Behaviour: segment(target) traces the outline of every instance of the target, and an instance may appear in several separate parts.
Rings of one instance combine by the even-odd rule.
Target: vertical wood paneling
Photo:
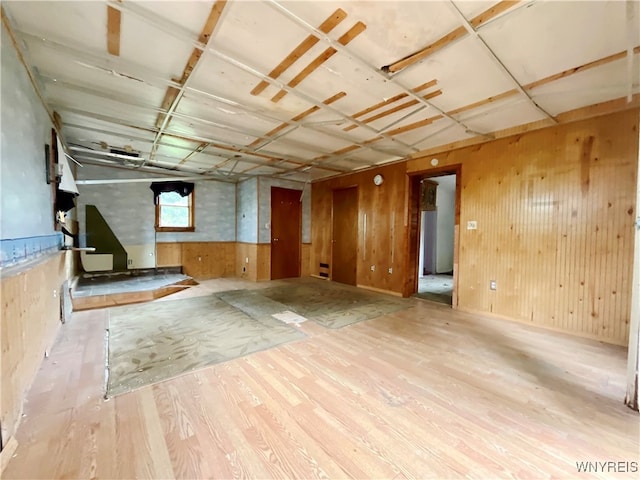
[[[628,342],[634,208],[634,193],[636,189],[638,144],[638,111],[630,111],[536,131],[438,155],[440,166],[462,164],[461,219],[459,254],[458,301],[461,308],[492,313],[501,316],[619,344]],[[410,160],[406,165],[409,173],[429,170],[429,158]],[[478,230],[465,230],[468,220],[478,221]],[[498,291],[489,290],[489,280],[497,280]]]
[[[159,267],[182,266],[182,247],[180,243],[156,243],[156,250],[157,266]]]
[[[12,436],[19,421],[25,396],[40,366],[46,351],[50,348],[60,325],[60,304],[61,286],[75,274],[74,256],[72,252],[54,253],[31,265],[17,266],[4,270],[0,281],[1,303],[0,328],[1,353],[0,400],[0,420],[3,445]]]
[[[307,277],[311,275],[311,244],[307,243],[303,243],[301,250],[301,277]]]
[[[188,275],[197,279],[212,278],[231,276],[235,275],[236,251],[236,246],[235,242],[186,242],[181,244],[182,250],[181,254],[182,260],[183,272]]]
[[[319,262],[330,263],[331,191],[335,189],[358,185],[359,195],[358,285],[398,292],[408,291],[414,280],[415,249],[409,245],[410,230],[415,223],[407,175],[433,172],[431,158],[439,158],[438,170],[460,165],[460,224],[458,232],[457,287],[454,304],[466,310],[482,312],[622,345],[628,342],[632,263],[634,204],[637,173],[638,137],[638,113],[636,109],[512,136],[482,144],[314,183],[312,199],[312,231],[311,274],[319,274]],[[376,188],[371,179],[378,172],[385,177],[384,183]],[[478,221],[478,230],[466,230],[469,220]],[[497,280],[497,291],[489,289],[489,280]],[[393,252],[393,274],[388,274]]]
[[[255,244],[251,244],[242,242],[238,242],[236,248],[236,276],[245,279],[252,281],[257,281],[257,276],[256,262],[257,254]]]
[[[271,276],[271,244],[256,244],[257,272],[257,281],[263,281],[270,280]]]
[[[240,242],[236,244],[237,251],[236,256],[236,266],[235,268],[236,276],[252,281],[260,281],[269,280],[271,275],[271,244],[260,244]]]
[[[406,200],[408,184],[406,177],[406,168],[404,163],[398,163],[373,170],[361,172],[316,183],[312,187],[312,233],[311,274],[318,275],[320,271],[319,263],[331,264],[331,230],[326,227],[332,225],[331,209],[332,201],[332,191],[358,185],[358,202],[359,206],[358,223],[358,246],[357,285],[399,293],[403,293],[405,282],[405,262],[407,253],[407,227],[404,221],[406,217]],[[373,182],[373,177],[379,173],[385,178],[381,186],[376,186]]]

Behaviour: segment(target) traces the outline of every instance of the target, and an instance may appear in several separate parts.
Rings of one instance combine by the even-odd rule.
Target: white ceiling
[[[138,2],[126,1],[2,2],[6,19],[51,111],[59,113],[64,140],[78,161],[123,165],[131,168],[156,167],[180,174],[197,174],[236,182],[257,174],[307,181],[404,158],[423,150],[543,119],[552,124],[560,113],[640,92],[640,9],[636,1],[331,1],[222,1]],[[271,73],[305,38],[308,45],[279,76]],[[401,69],[394,63],[421,50],[425,54]],[[128,160],[108,154],[114,149],[137,153],[140,158]],[[322,33],[321,24],[337,13],[333,28]],[[267,82],[262,92],[251,92],[262,80]]]

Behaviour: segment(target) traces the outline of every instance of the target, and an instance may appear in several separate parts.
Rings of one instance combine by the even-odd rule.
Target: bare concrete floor
[[[418,292],[416,296],[420,298],[450,305],[452,304],[453,280],[453,276],[444,274],[432,274],[419,277]]]

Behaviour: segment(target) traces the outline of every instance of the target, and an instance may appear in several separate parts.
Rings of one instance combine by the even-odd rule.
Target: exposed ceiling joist
[[[468,31],[464,26],[460,26],[455,29],[424,48],[398,61],[386,66],[382,66],[382,70],[395,74],[408,67],[417,63],[445,47],[466,36]],[[510,9],[522,0],[502,0],[497,4],[484,11],[469,21],[473,28],[477,28],[488,23],[492,19]]]
[[[121,23],[121,12],[111,6],[107,6],[107,50],[109,54],[116,56],[120,56],[120,45]]]
[[[209,42],[221,16],[224,8],[226,4],[226,0],[219,0],[214,3],[198,40],[202,43],[206,44]],[[177,82],[183,88],[187,80],[193,72],[201,58],[203,50],[194,48],[183,70],[181,77]],[[179,101],[180,88],[169,86],[162,103],[162,109],[167,112],[171,111],[171,107],[174,106],[174,111]],[[157,128],[161,128],[167,114],[159,114],[156,123]]]
[[[482,47],[497,68],[505,75],[515,88],[533,107],[554,124],[558,121],[529,96],[522,86],[508,69],[481,37],[471,23],[464,16],[452,0],[447,3],[463,25],[465,29]],[[516,2],[503,1],[501,4],[505,4],[508,8]]]
[[[299,158],[286,155],[271,153],[273,154],[259,153],[243,147],[239,147],[229,143],[225,143],[215,139],[207,138],[197,135],[191,135],[187,137],[171,132],[165,132],[165,136],[177,138],[192,141],[209,143],[209,147],[217,148],[238,153],[243,153],[275,162],[282,161],[303,165],[308,164]],[[66,111],[90,118],[113,123],[151,133],[155,133],[155,129],[132,124],[123,119],[71,107],[60,105],[57,107],[62,111]]]
[[[157,150],[157,144],[160,140],[183,96],[186,88],[192,77],[192,75],[197,69],[200,63],[203,53],[207,52],[208,48],[214,37],[213,33],[220,19],[223,10],[226,4],[226,0],[216,0],[213,5],[204,27],[198,39],[199,42],[204,44],[205,48],[201,50],[195,47],[183,71],[182,77],[179,81],[180,87],[177,89],[169,87],[165,96],[162,107],[166,108],[167,103],[169,106],[165,114],[160,114],[156,121],[156,125],[159,129],[154,140],[149,160],[153,160]]]
[[[639,35],[634,3],[594,1],[582,4],[528,0],[484,2],[483,6],[458,0],[372,2],[367,4],[348,0],[338,6],[320,2],[191,2],[150,4],[135,0],[109,0],[101,6],[84,2],[41,3],[35,10],[18,1],[2,4],[15,33],[16,47],[31,72],[53,121],[75,145],[109,151],[103,145],[112,145],[117,156],[128,145],[145,158],[157,151],[153,164],[174,174],[200,174],[208,171],[226,181],[237,181],[250,175],[297,176],[303,171],[312,178],[398,160],[426,147],[463,140],[535,122],[550,124],[543,111],[557,117],[637,91]],[[423,56],[395,73],[383,73],[376,62],[381,58],[396,58],[450,31],[438,45],[437,57]],[[100,155],[114,166],[128,159]],[[282,99],[276,104],[269,101],[275,92]],[[77,152],[85,157],[97,157],[99,153]],[[121,56],[114,55],[117,38]]]
[[[131,12],[146,23],[165,29],[166,33],[191,45],[202,50],[207,49],[211,55],[289,93],[326,111],[330,111],[346,120],[349,120],[377,134],[376,130],[327,105],[323,105],[322,102],[271,78],[257,69],[215,48],[209,48],[201,43],[192,39],[179,24],[152,14],[147,14],[138,7],[129,2],[118,7],[123,11]],[[300,24],[324,40],[330,43],[333,48],[339,51],[344,51],[344,46],[329,39],[310,25],[297,17],[272,0],[268,0],[269,4],[273,4],[278,9],[295,19]],[[412,151],[412,147],[399,140],[391,139],[406,148],[408,153]],[[367,64],[368,68],[372,70],[377,74],[382,73],[377,69]],[[410,93],[414,98],[427,102],[417,95]]]
[[[406,94],[426,106],[432,109],[442,116],[449,117],[451,121],[457,123],[464,128],[469,129],[462,122],[452,117],[448,116],[445,112],[428,100],[420,96],[412,90],[401,84],[392,77],[381,70],[367,62],[354,53],[345,48],[341,43],[334,41],[325,35],[322,39],[334,49],[343,53],[375,75],[381,77],[386,81],[389,81],[394,84],[403,89]],[[275,0],[264,0],[271,6],[296,23],[311,32],[318,34],[315,28],[279,3]],[[352,120],[359,126],[367,125],[352,118]],[[379,131],[375,131],[386,139],[388,134]]]
[[[352,115],[353,118],[358,118],[381,108],[389,105],[396,102],[409,96],[409,93],[400,93],[390,98],[371,106],[364,109]],[[417,93],[437,85],[437,81],[438,80],[434,79],[421,85],[412,89],[412,92]],[[351,125],[343,129],[346,131],[349,131],[357,128],[357,125]]]
[[[305,39],[288,54],[273,70],[269,72],[268,76],[275,80],[315,45],[319,42],[319,38],[314,35],[308,35]],[[346,12],[338,7],[317,29],[325,34],[327,34],[343,21],[347,16]],[[261,80],[258,85],[250,92],[253,95],[258,95],[268,87],[269,83]]]
[[[297,86],[312,73],[333,56],[338,51],[334,48],[330,47],[325,50],[313,60],[299,73],[291,80],[286,84],[290,88],[294,88]],[[363,22],[358,22],[338,39],[338,43],[345,46],[363,32],[365,31],[366,26]],[[276,102],[280,100],[287,94],[287,90],[282,89],[277,94],[272,97],[271,101]]]

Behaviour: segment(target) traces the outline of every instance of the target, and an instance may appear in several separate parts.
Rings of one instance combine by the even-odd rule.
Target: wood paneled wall
[[[545,129],[439,155],[440,166],[461,164],[461,212],[458,281],[458,307],[468,310],[484,312],[623,345],[627,344],[634,232],[633,228],[638,150],[638,109]],[[408,162],[407,169],[411,172],[427,169],[433,156]],[[478,230],[467,230],[467,221],[477,221]],[[497,291],[489,290],[490,280],[497,281]]]
[[[301,266],[300,273],[301,277],[306,277],[310,276],[312,272],[311,267],[311,257],[312,245],[309,243],[302,243],[301,248]]]
[[[271,278],[270,264],[271,252],[271,245],[239,242],[177,242],[173,243],[156,243],[157,267],[182,266],[184,273],[197,279],[202,279],[235,276],[253,281],[265,281]],[[301,255],[301,276],[310,276],[310,262],[311,244],[302,244]]]
[[[377,169],[361,172],[316,183],[312,187],[312,233],[311,274],[317,275],[321,272],[320,263],[327,263],[331,271],[332,252],[331,248],[332,190],[358,185],[358,240],[357,285],[398,293],[403,292],[407,247],[406,229],[407,221],[407,194],[408,182],[405,163],[399,163]],[[376,186],[373,182],[373,177],[379,173],[385,178],[381,186]]]
[[[24,398],[42,362],[46,352],[51,346],[61,324],[61,286],[75,274],[75,262],[73,253],[68,251],[54,253],[28,263],[5,269],[0,280],[1,304],[0,327],[1,352],[0,403],[0,419],[3,446],[13,436],[21,416]]]
[[[236,245],[237,250],[236,263],[236,277],[243,278],[252,281],[265,281],[271,278],[270,262],[271,254],[271,244],[259,244],[238,242]]]
[[[639,110],[634,109],[535,131],[388,166],[313,183],[311,274],[319,273],[319,262],[331,263],[331,189],[358,185],[360,194],[358,272],[358,284],[398,292],[403,292],[403,282],[412,275],[407,228],[408,222],[409,175],[428,175],[436,170],[430,165],[433,158],[439,159],[437,171],[460,165],[460,220],[457,251],[457,307],[467,310],[486,313],[625,346],[628,341],[637,172]],[[372,179],[379,172],[386,178],[381,187],[374,187]],[[467,221],[477,221],[477,230],[467,230]],[[392,276],[386,273],[392,254],[394,260]],[[490,280],[497,281],[497,291],[489,290]]]
[[[182,266],[182,243],[156,243],[156,263],[157,267],[169,267]]]
[[[236,275],[236,242],[177,242],[175,243],[158,243],[156,247],[157,253],[157,267],[182,266],[185,274],[197,279],[217,278]]]

